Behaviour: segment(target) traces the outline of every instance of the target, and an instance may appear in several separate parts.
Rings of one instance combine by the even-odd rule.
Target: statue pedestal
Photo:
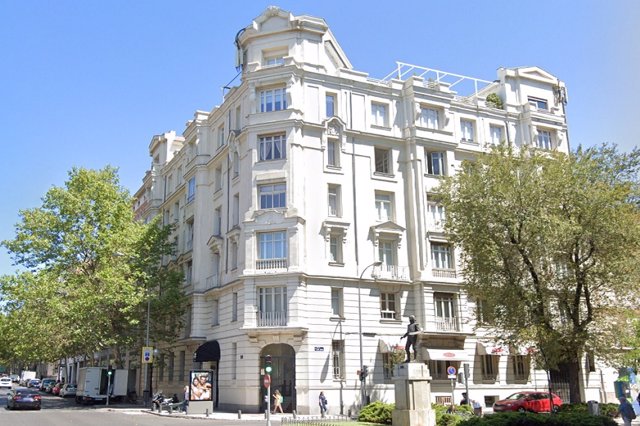
[[[430,386],[431,378],[427,364],[415,362],[412,363],[405,363],[396,365],[394,369],[395,399],[395,409],[392,414],[392,421],[393,426],[435,426],[435,414],[431,408]]]

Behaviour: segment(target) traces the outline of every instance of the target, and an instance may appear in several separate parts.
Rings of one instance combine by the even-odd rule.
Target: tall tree
[[[116,169],[108,167],[101,170],[73,169],[64,187],[52,187],[43,198],[42,207],[21,211],[21,222],[16,224],[16,238],[4,242],[15,262],[28,270],[13,276],[4,276],[0,281],[6,321],[18,325],[20,332],[12,336],[16,348],[23,348],[30,341],[43,343],[42,349],[31,353],[49,361],[71,355],[88,354],[107,348],[113,349],[116,360],[122,359],[121,349],[143,344],[147,307],[152,305],[154,318],[165,322],[172,316],[177,326],[181,325],[187,299],[181,291],[181,274],[160,267],[162,257],[173,251],[169,239],[170,228],[159,226],[157,222],[142,224],[134,220],[131,196],[120,186]],[[175,338],[176,330],[156,336],[156,340]],[[28,352],[21,349],[16,355],[26,358]]]
[[[568,371],[571,403],[581,401],[579,373],[581,356],[587,351],[606,359],[613,359],[612,348],[618,348],[630,329],[626,314],[630,308],[638,306],[638,291],[640,240],[640,218],[637,201],[640,152],[635,150],[627,154],[618,153],[615,147],[604,145],[596,148],[578,150],[570,155],[525,149],[515,152],[511,147],[501,146],[473,161],[464,162],[459,173],[446,179],[438,191],[446,212],[446,229],[451,240],[460,250],[466,292],[492,309],[494,332],[499,339],[512,344],[532,346],[537,362],[547,370]]]

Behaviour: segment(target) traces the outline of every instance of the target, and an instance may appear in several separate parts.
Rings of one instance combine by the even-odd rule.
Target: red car
[[[552,407],[554,413],[563,403],[560,397],[552,393],[553,404],[550,408],[550,403],[549,392],[524,391],[515,393],[502,400],[495,402],[493,406],[494,412],[499,412],[516,411],[523,412],[527,411],[536,413],[543,412],[550,412]]]

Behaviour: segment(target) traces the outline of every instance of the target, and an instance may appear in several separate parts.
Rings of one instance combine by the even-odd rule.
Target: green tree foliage
[[[602,358],[613,360],[612,348],[620,347],[631,329],[626,314],[638,305],[638,292],[640,233],[637,175],[640,159],[639,150],[623,155],[613,147],[604,145],[596,148],[579,149],[571,155],[525,150],[516,153],[509,147],[501,146],[473,161],[464,162],[459,173],[446,179],[440,188],[439,195],[447,213],[446,229],[452,242],[461,249],[461,263],[468,293],[491,310],[489,318],[497,336],[505,342],[532,348],[537,362],[545,369],[561,369],[569,374],[571,402],[580,402],[578,372],[584,351],[589,351]]]
[[[10,252],[15,263],[23,267],[24,271],[0,279],[3,315],[0,327],[6,328],[12,354],[1,354],[25,361],[43,360],[50,361],[72,355],[89,354],[108,347],[113,349],[117,361],[121,356],[121,349],[142,345],[145,332],[147,302],[151,307],[153,341],[173,339],[182,323],[187,299],[181,292],[181,274],[159,266],[163,256],[172,253],[172,246],[168,243],[170,228],[160,226],[155,222],[144,225],[134,220],[131,197],[119,184],[116,169],[107,167],[99,171],[73,168],[64,187],[53,187],[44,195],[41,207],[20,211],[21,222],[17,224],[15,238],[2,243]]]

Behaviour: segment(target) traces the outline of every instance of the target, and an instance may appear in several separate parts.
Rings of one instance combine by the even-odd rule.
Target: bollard
[[[241,410],[238,410],[238,419],[240,420],[242,416],[242,414]]]
[[[295,410],[292,411],[293,417],[295,419],[297,418],[297,414]]]
[[[209,415],[209,412],[208,407],[205,411],[205,415],[208,419]]]

